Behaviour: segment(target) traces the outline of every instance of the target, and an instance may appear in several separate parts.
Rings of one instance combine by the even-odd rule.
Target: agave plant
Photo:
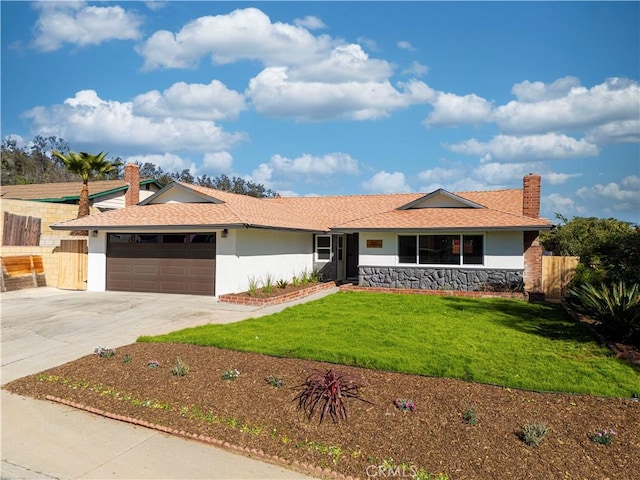
[[[570,289],[572,303],[576,304],[582,311],[601,323],[615,334],[620,335],[622,339],[628,339],[640,326],[640,288],[638,284],[630,284],[620,281],[611,285],[586,283]]]

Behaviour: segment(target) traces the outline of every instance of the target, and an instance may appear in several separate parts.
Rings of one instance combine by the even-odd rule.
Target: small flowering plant
[[[235,369],[229,369],[231,370],[227,370],[223,373],[222,378],[224,380],[234,380],[239,377],[240,373],[239,370]]]
[[[401,411],[406,412],[404,411],[409,411],[414,412],[416,408],[416,405],[412,400],[408,399],[397,399],[394,401],[394,405]]]
[[[149,368],[159,368],[160,366],[160,362],[156,360],[151,360],[147,362],[148,369]]]
[[[116,353],[115,349],[103,346],[98,346],[94,348],[94,352],[98,357],[103,358],[111,358],[115,357]]]
[[[610,445],[613,441],[614,437],[618,434],[612,429],[599,429],[590,436],[590,439],[596,443],[604,445]]]

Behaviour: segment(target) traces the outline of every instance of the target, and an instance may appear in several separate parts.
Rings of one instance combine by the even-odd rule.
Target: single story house
[[[177,182],[168,185],[134,206],[56,224],[53,228],[63,230],[90,230],[88,290],[114,290],[198,294],[214,296],[248,290],[250,282],[267,278],[291,280],[294,275],[315,270],[326,280],[353,281],[362,286],[400,288],[478,290],[490,285],[512,285],[523,283],[527,291],[535,291],[541,287],[542,248],[538,241],[539,231],[551,228],[550,221],[539,217],[541,176],[530,174],[524,177],[522,189],[452,193],[441,189],[427,194],[416,193],[314,197],[266,198],[261,199]]]
[[[128,205],[134,205],[147,198],[163,187],[154,179],[140,179],[138,165],[128,164],[125,168],[124,179],[96,181],[88,182],[90,206],[94,207],[101,211],[105,211],[122,208]],[[53,183],[14,185],[3,185],[0,189],[0,196],[3,200],[8,199],[63,204],[78,204],[83,182],[60,182]]]

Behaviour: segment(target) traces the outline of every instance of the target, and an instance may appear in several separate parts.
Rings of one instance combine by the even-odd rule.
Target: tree
[[[118,161],[112,162],[105,160],[107,153],[101,152],[97,155],[93,155],[85,152],[68,152],[66,155],[54,150],[52,154],[62,162],[69,171],[80,176],[83,183],[80,194],[79,203],[78,218],[89,215],[90,211],[89,206],[89,195],[88,184],[90,180],[103,178],[107,175],[114,172],[117,173],[119,168],[122,164]]]
[[[540,240],[543,247],[555,255],[581,257],[574,283],[595,282],[604,281],[608,283],[620,280],[625,280],[640,283],[640,229],[629,222],[621,221],[614,218],[604,219],[592,217],[574,217],[571,221],[559,214],[555,215],[562,223],[550,231],[541,233]]]
[[[229,178],[227,175],[223,174],[221,176],[213,178],[203,175],[195,180],[194,184],[201,186],[259,198],[272,198],[278,194],[270,189],[266,189],[263,185],[248,181],[240,177]]]
[[[54,136],[48,137],[36,136],[24,146],[18,145],[18,138],[14,136],[9,136],[2,140],[1,150],[2,164],[2,173],[1,180],[3,185],[45,183],[77,180],[76,176],[67,170],[64,165],[51,155],[51,151],[55,150],[66,154],[70,149],[65,141]]]

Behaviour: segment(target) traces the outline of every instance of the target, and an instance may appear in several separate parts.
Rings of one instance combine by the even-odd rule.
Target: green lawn
[[[560,305],[532,304],[515,300],[380,294],[357,292],[341,292],[321,299],[292,307],[274,315],[225,325],[205,325],[155,337],[140,337],[141,342],[174,342],[213,346],[236,350],[257,352],[276,356],[302,358],[431,376],[448,377],[534,390],[568,392],[627,397],[640,392],[640,369],[615,358],[608,349],[599,345],[582,325],[573,322]]]

